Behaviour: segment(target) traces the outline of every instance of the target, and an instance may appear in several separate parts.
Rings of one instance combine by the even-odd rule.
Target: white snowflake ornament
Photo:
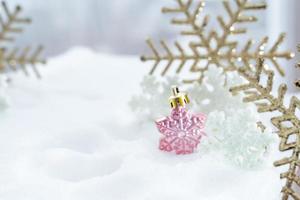
[[[206,114],[207,118],[206,132],[208,136],[203,139],[202,144],[199,149],[201,155],[215,152],[223,156],[226,161],[240,168],[247,169],[252,169],[260,166],[266,158],[267,153],[271,148],[277,137],[268,128],[263,134],[257,126],[257,122],[261,119],[252,104],[246,104],[242,102],[242,96],[234,96],[229,92],[229,88],[234,84],[241,83],[242,79],[235,73],[227,73],[226,78],[221,68],[211,66],[204,76],[206,77],[201,85],[196,83],[185,89],[192,97],[190,110],[194,112],[202,112]],[[133,97],[130,103],[132,110],[137,113],[137,119],[144,122],[152,123],[156,119],[158,114],[168,114],[168,104],[165,99],[169,96],[169,88],[173,85],[177,85],[181,82],[178,77],[170,78],[159,80],[152,76],[145,76],[142,85],[142,94]]]
[[[141,87],[142,91],[140,95],[133,96],[129,103],[129,105],[134,112],[140,117],[137,118],[143,121],[152,121],[169,113],[169,105],[166,99],[168,99],[170,94],[170,89],[172,85],[177,85],[181,82],[178,77],[168,77],[161,81],[157,80],[154,76],[146,75],[143,79],[141,83]]]

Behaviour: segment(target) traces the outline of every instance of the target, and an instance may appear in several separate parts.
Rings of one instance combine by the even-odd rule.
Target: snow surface
[[[10,95],[11,107],[0,114],[0,200],[143,200],[181,200],[185,199],[196,200],[273,200],[280,199],[281,184],[278,171],[271,165],[274,158],[270,158],[268,165],[259,169],[247,171],[225,164],[218,155],[200,155],[196,153],[191,155],[179,156],[159,151],[157,147],[159,135],[154,124],[138,124],[133,113],[129,109],[128,102],[132,95],[139,91],[139,83],[148,68],[139,62],[138,57],[125,57],[99,54],[84,48],[76,48],[60,56],[49,60],[48,64],[42,68],[43,80],[27,79],[22,74],[12,75],[13,81],[6,92]]]

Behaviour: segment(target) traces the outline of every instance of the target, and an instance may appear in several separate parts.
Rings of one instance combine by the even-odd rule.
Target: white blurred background
[[[9,0],[7,2],[12,9],[17,3],[23,6],[25,16],[30,16],[33,20],[33,24],[25,29],[25,33],[17,39],[17,44],[21,45],[34,44],[42,44],[46,46],[46,51],[45,53],[48,57],[60,54],[75,46],[86,46],[101,52],[115,54],[129,54],[140,55],[148,49],[145,43],[145,38],[150,37],[157,41],[161,38],[173,41],[178,34],[178,30],[169,24],[169,17],[160,12],[162,6],[172,5],[173,0],[75,0],[55,0],[47,1],[29,0],[25,1],[21,0]],[[259,39],[268,34],[273,42],[281,32],[287,32],[287,37],[281,49],[289,49],[296,51],[297,44],[300,43],[300,24],[297,20],[300,16],[298,12],[300,5],[300,0],[265,0],[268,4],[268,8],[266,12],[262,11],[257,12],[259,17],[259,23],[249,26],[249,35],[255,39]],[[300,60],[297,54],[296,58],[288,62],[281,62],[287,66],[287,81],[290,85],[300,75],[294,67],[297,60]],[[205,12],[214,15],[222,10],[219,0],[211,0],[207,2],[207,8]]]

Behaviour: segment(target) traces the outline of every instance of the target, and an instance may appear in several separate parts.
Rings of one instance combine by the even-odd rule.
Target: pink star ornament
[[[175,152],[177,154],[190,154],[194,152],[200,142],[201,138],[206,135],[204,131],[206,117],[203,113],[195,114],[191,114],[186,110],[185,106],[189,101],[187,94],[179,92],[178,87],[173,87],[173,95],[169,99],[172,109],[171,115],[158,120],[155,122],[158,129],[163,136],[160,140],[159,145],[159,149],[163,151],[171,152]]]

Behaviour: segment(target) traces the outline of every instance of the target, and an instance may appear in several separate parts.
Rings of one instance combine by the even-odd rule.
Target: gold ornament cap
[[[169,97],[169,102],[172,108],[176,108],[180,106],[183,107],[191,101],[189,99],[187,93],[183,92],[180,92],[178,87],[176,86],[172,86],[172,89],[173,95]]]

